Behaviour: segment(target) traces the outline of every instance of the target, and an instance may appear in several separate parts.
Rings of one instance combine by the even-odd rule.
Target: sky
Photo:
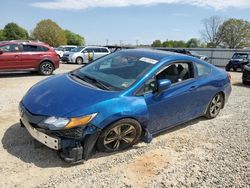
[[[220,16],[224,19],[233,18],[238,18],[250,21],[250,0],[49,0],[7,0],[9,1],[2,0],[0,7],[0,29],[10,22],[15,22],[29,31],[32,31],[38,22],[43,19],[51,19],[64,29],[68,29],[85,37],[86,44],[94,44],[99,45],[110,44],[151,44],[155,39],[166,40],[182,40],[186,41],[191,38],[201,38],[200,31],[203,29],[202,20],[215,15]]]

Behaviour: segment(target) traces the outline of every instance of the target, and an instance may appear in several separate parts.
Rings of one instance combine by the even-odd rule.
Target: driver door
[[[174,63],[162,69],[155,77],[155,84],[157,79],[169,79],[172,83],[170,88],[160,93],[150,91],[150,87],[152,88],[152,84],[152,80],[145,84],[146,87],[148,83],[151,84],[146,90],[149,90],[144,96],[148,109],[149,117],[149,124],[148,128],[151,133],[159,132],[162,130],[192,119],[200,113],[197,108],[197,104],[196,100],[198,93],[196,89],[197,86],[194,77],[194,65],[190,62],[185,63]]]

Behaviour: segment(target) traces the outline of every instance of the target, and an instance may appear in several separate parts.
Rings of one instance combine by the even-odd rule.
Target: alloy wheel
[[[122,124],[113,128],[109,131],[107,135],[104,139],[104,145],[107,149],[112,150],[118,150],[122,148],[124,148],[129,145],[135,140],[137,136],[135,127],[131,125],[127,124]]]
[[[43,63],[41,66],[41,72],[45,75],[50,75],[52,73],[54,68],[53,69],[53,65],[49,62],[47,63]]]
[[[211,103],[210,110],[210,112],[211,116],[215,117],[216,116],[219,114],[221,107],[222,109],[223,100],[222,96],[219,94],[217,95],[213,98],[213,99]]]

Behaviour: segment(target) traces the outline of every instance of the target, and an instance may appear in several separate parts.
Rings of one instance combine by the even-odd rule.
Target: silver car
[[[63,54],[62,59],[61,57],[62,62],[67,63],[75,63],[80,64],[87,63],[89,62],[89,58],[90,54],[94,57],[91,58],[94,60],[103,56],[111,53],[108,48],[104,47],[92,46],[82,46],[78,47],[69,52]]]

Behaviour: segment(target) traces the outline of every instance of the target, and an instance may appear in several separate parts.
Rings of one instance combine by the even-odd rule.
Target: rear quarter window
[[[212,72],[212,68],[208,66],[201,64],[196,63],[197,71],[198,76],[204,76],[208,75]]]

